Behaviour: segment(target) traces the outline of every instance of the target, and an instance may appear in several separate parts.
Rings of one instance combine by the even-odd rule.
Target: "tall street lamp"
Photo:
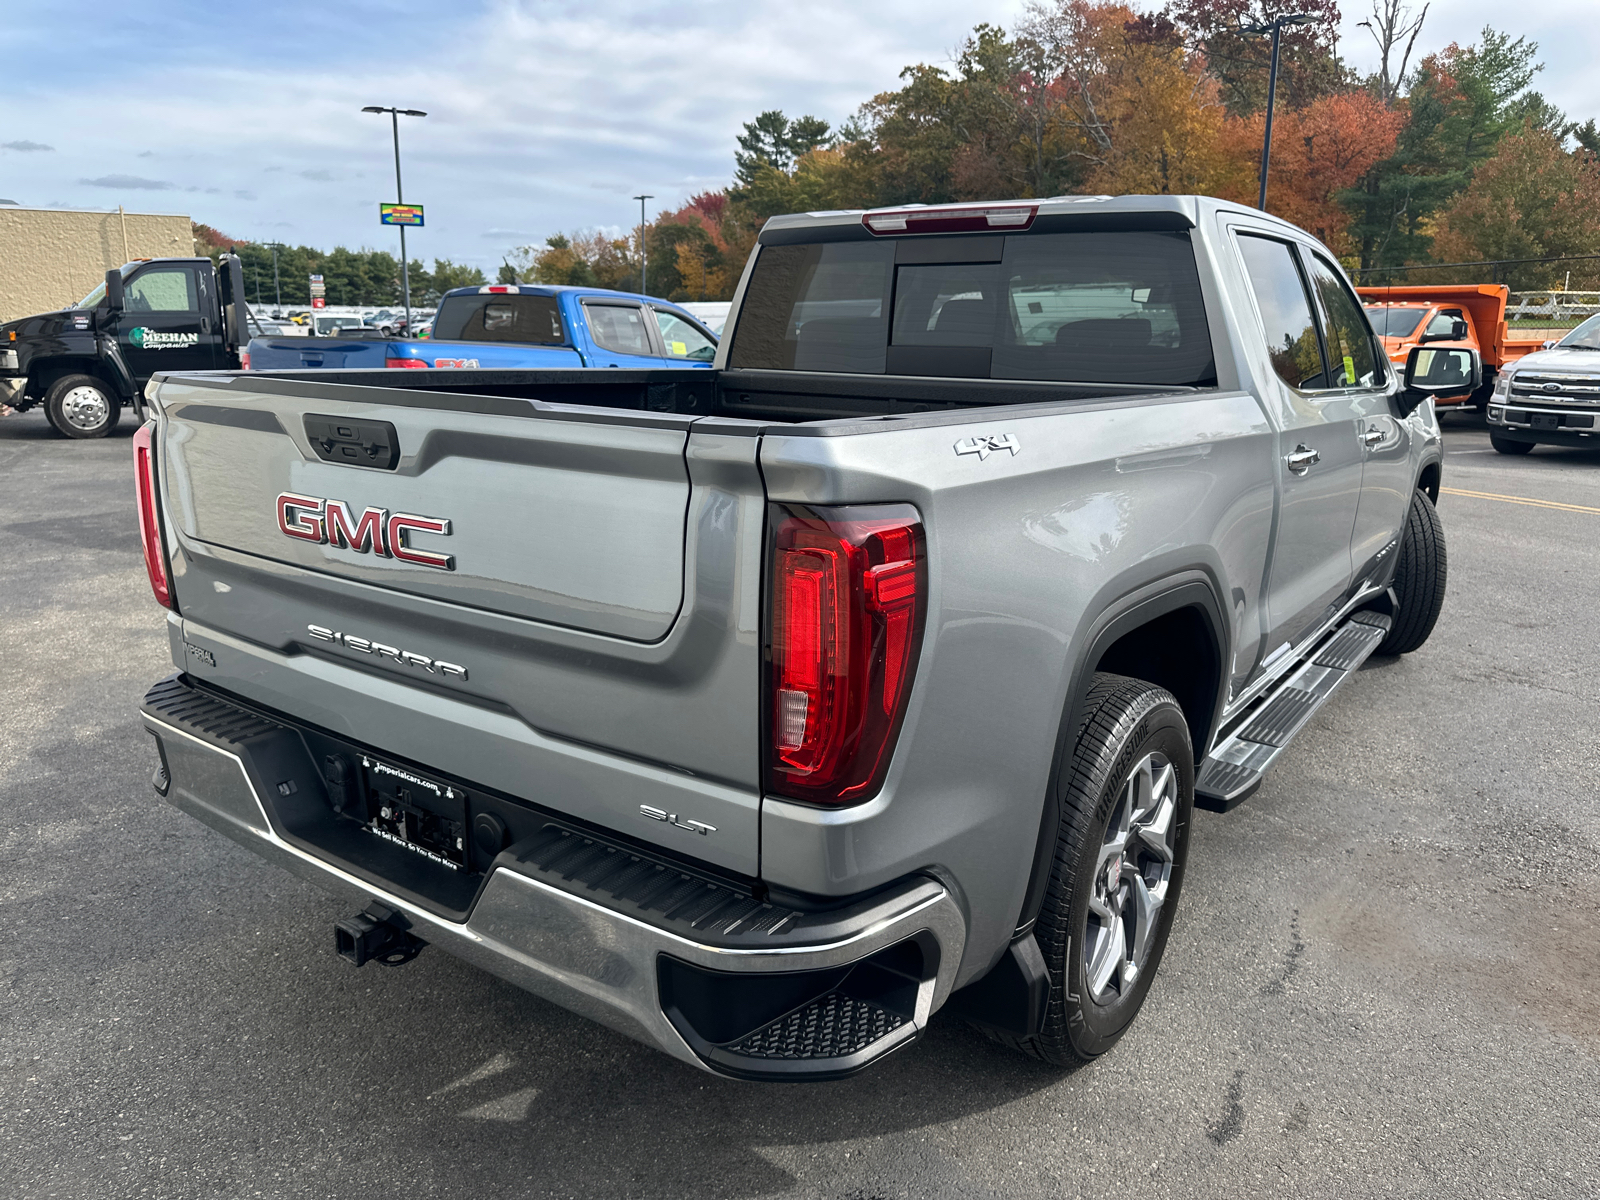
[[[398,128],[398,115],[425,117],[426,113],[419,110],[379,106],[366,106],[361,111],[365,113],[389,113],[392,119],[396,175],[396,205],[403,204]],[[400,230],[403,298],[407,335],[411,334],[411,308],[409,294],[409,266],[406,248],[405,227],[402,223]]]
[[[277,310],[281,310],[282,305],[281,294],[281,286],[279,278],[279,250],[284,247],[282,243],[274,242],[269,244],[272,251],[273,259],[275,298],[275,303]]]
[[[1310,14],[1292,12],[1270,22],[1239,26],[1238,32],[1249,35],[1270,35],[1272,39],[1269,75],[1269,92],[1267,104],[1264,140],[1260,171],[1258,209],[1265,211],[1276,84],[1279,67],[1280,43],[1282,30],[1287,27],[1314,24],[1317,18]]]
[[[645,202],[654,195],[645,194],[632,197],[640,202],[641,208],[640,233],[641,263],[641,275],[640,294],[647,294],[647,250],[645,240],[646,218]]]

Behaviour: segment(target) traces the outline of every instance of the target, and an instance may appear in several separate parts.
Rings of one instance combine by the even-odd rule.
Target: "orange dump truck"
[[[1421,344],[1471,347],[1479,352],[1483,365],[1482,385],[1476,392],[1436,399],[1437,405],[1470,405],[1484,407],[1500,370],[1525,355],[1541,349],[1543,340],[1510,338],[1505,317],[1510,291],[1506,285],[1483,284],[1479,285],[1428,285],[1357,288],[1369,317],[1391,361],[1403,366],[1410,349]]]

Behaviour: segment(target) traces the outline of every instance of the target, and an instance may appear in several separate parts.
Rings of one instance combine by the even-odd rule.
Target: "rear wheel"
[[[1496,433],[1491,430],[1490,439],[1492,448],[1499,453],[1514,456],[1526,455],[1534,449],[1534,443],[1506,438]]]
[[[104,437],[116,427],[120,418],[120,400],[102,380],[88,375],[70,375],[58,380],[48,389],[45,399],[47,417],[57,430],[69,437],[82,439]]]
[[[1428,495],[1419,489],[1413,492],[1412,504],[1401,536],[1395,573],[1391,587],[1395,597],[1392,627],[1375,653],[1383,655],[1405,654],[1419,648],[1430,635],[1442,608],[1447,582],[1447,556],[1442,524]]]
[[[1063,1066],[1086,1062],[1112,1048],[1136,1017],[1151,986],[1169,934],[1183,876],[1193,799],[1194,769],[1188,726],[1173,695],[1144,681],[1103,673],[1095,675],[1086,703],[1085,717],[1060,795],[1061,821],[1049,885],[1034,932],[1050,976],[1050,996],[1042,1032],[1013,1043],[1039,1058]]]

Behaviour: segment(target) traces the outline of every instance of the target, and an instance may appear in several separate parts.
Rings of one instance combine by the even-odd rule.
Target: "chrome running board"
[[[1259,787],[1265,774],[1299,731],[1384,640],[1392,623],[1389,616],[1364,610],[1353,615],[1329,638],[1320,642],[1298,667],[1286,674],[1201,763],[1197,773],[1195,804],[1213,811],[1225,812],[1243,802]]]

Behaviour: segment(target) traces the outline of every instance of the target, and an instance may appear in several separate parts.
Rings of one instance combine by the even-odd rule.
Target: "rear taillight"
[[[416,358],[394,357],[385,357],[385,368],[418,369],[425,369],[430,365],[424,360]]]
[[[145,563],[154,596],[158,603],[169,609],[175,609],[158,511],[156,467],[152,444],[155,423],[151,421],[142,426],[134,436],[137,502]]]
[[[240,364],[242,370],[251,370],[251,357],[248,350],[241,350],[239,353]]]
[[[910,692],[926,604],[926,568],[922,526],[916,510],[906,504],[823,509],[773,506],[769,628],[767,785],[770,792],[816,803],[839,804],[868,799],[881,787]]]

